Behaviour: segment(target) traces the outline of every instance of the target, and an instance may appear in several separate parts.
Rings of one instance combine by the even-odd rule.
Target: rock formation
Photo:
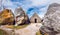
[[[18,16],[24,13],[24,10],[20,7],[19,7],[15,9],[14,14],[16,16]]]
[[[9,25],[13,24],[14,19],[14,15],[11,10],[7,9],[4,9],[0,14],[0,24],[4,24],[2,25],[9,24]]]
[[[50,4],[48,8],[47,12],[44,17],[43,20],[42,25],[43,23],[43,27],[41,27],[41,31],[45,32],[43,33],[48,33],[50,35],[60,35],[60,4],[54,3],[52,4]]]
[[[19,25],[20,24],[24,24],[28,23],[28,19],[29,19],[25,12],[24,11],[21,7],[17,8],[16,8],[14,13],[15,13],[16,22],[15,26]]]

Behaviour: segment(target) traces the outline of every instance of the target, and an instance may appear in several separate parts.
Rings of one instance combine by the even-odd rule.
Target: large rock
[[[5,24],[3,25],[8,24],[13,24],[14,20],[14,15],[11,10],[7,9],[4,9],[0,14],[0,24]]]
[[[15,9],[15,12],[16,24],[15,23],[16,26],[20,24],[24,24],[28,23],[28,19],[29,19],[24,10],[20,7],[19,7]]]
[[[24,10],[20,7],[19,7],[15,9],[14,13],[15,17],[16,17],[23,14],[24,16]]]
[[[47,12],[44,17],[43,20],[42,25],[43,23],[43,27],[41,27],[41,31],[45,32],[46,34],[46,32],[50,34],[48,35],[55,35],[59,34],[60,35],[59,32],[60,34],[60,4],[54,3],[50,5],[49,6]]]

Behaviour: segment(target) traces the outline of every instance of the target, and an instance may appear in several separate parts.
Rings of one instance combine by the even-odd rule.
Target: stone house
[[[30,22],[33,23],[41,23],[41,18],[36,14],[38,13],[34,13],[32,17],[30,18]]]

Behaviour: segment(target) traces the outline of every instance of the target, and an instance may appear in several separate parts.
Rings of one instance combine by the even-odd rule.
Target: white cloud
[[[26,12],[29,8],[34,7],[34,6],[40,8],[38,9],[36,10],[40,10],[40,13],[38,15],[41,17],[43,17],[47,10],[48,5],[52,3],[56,3],[54,2],[59,3],[60,3],[60,0],[25,0],[21,2],[13,2],[10,0],[3,0],[3,5],[6,6],[8,7],[6,8],[12,9],[14,11],[17,6],[18,8],[18,5],[20,5],[19,8],[21,6]],[[29,12],[31,13],[27,15],[31,16],[30,15],[32,16],[34,12]],[[46,7],[41,8],[39,7],[46,6],[47,4],[47,7]],[[41,12],[42,12],[42,13],[41,14]]]
[[[43,18],[46,12],[47,12],[48,6],[40,9],[41,12],[38,13],[39,17]]]
[[[41,18],[43,18],[45,16],[41,14],[41,15],[38,16]]]
[[[50,3],[59,3],[60,5],[60,0],[50,0]]]
[[[17,6],[18,5],[14,5],[13,1],[12,3],[11,0],[2,0],[2,8],[4,5],[4,8],[11,9],[14,13],[14,11]]]
[[[18,2],[16,3],[21,5],[21,8],[22,6],[25,10],[31,8],[29,7],[34,7],[34,6],[38,7],[39,6],[40,7],[48,4],[50,0],[26,0],[23,2]]]
[[[48,4],[49,0],[30,0],[32,1],[32,5],[36,6],[40,5],[44,5]]]
[[[3,5],[8,6],[12,6],[14,4],[9,0],[3,0],[2,3]]]
[[[45,7],[41,9],[40,7],[47,5],[50,3],[50,0],[30,0],[28,1],[29,3],[23,4],[21,4],[25,6],[21,6],[26,10],[32,7],[38,7],[39,9],[36,10],[39,10],[40,8],[40,10],[39,14],[37,14],[41,16],[39,17],[43,17],[43,16],[45,13],[47,8],[45,8]],[[34,13],[35,12],[31,12],[27,15],[29,15],[30,18]],[[40,12],[44,12],[42,14],[42,16]],[[27,2],[27,1],[26,0],[26,2]],[[32,3],[30,3],[30,2],[31,2]]]

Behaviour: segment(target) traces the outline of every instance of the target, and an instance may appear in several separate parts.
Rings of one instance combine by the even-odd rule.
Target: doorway
[[[37,19],[35,19],[35,23],[37,23]]]

